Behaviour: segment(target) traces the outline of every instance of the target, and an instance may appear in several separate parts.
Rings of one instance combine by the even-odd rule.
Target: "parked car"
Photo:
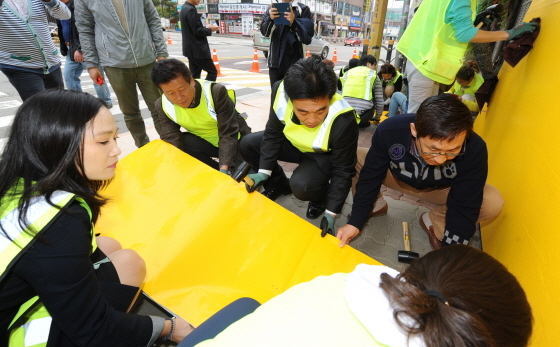
[[[308,47],[311,53],[320,55],[324,59],[326,59],[328,55],[330,47],[329,43],[323,40],[316,35],[312,39],[311,45],[304,45],[304,52],[306,52]],[[263,37],[260,31],[255,30],[253,37],[253,48],[263,51],[264,56],[268,58],[268,51],[270,43],[270,38]]]
[[[362,40],[360,38],[356,37],[350,37],[352,38],[347,38],[344,43],[344,46],[359,46],[362,44]]]
[[[56,38],[54,37],[58,37],[58,27],[56,23],[50,22],[49,21],[48,25],[51,37]]]

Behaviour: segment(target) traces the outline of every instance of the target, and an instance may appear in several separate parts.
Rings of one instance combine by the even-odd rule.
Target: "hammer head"
[[[415,252],[402,250],[399,250],[398,253],[398,261],[404,263],[410,263],[414,260],[419,258],[419,254]]]

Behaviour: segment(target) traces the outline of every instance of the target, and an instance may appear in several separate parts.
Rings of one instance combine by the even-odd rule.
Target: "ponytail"
[[[472,60],[468,61],[466,61],[459,70],[456,76],[456,78],[466,81],[470,82],[474,77],[476,73],[480,73],[480,69],[476,61]]]
[[[418,260],[413,261],[406,271],[395,278],[382,273],[380,287],[386,294],[394,310],[394,318],[398,325],[410,335],[421,335],[427,347],[458,347],[475,346],[496,347],[500,346],[517,347],[526,347],[531,334],[533,321],[530,307],[523,290],[515,278],[504,266],[487,254],[466,245],[454,245],[429,253]]]

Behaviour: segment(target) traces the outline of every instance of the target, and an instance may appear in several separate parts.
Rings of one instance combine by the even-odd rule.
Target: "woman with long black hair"
[[[0,345],[21,346],[102,346],[150,346],[160,336],[178,342],[194,329],[189,323],[179,317],[169,320],[159,317],[138,315],[126,313],[136,298],[145,276],[145,265],[140,256],[132,250],[123,249],[115,239],[94,236],[93,227],[106,200],[97,192],[114,176],[120,150],[116,142],[118,131],[114,118],[102,101],[88,94],[71,91],[50,89],[29,98],[17,111],[6,146],[0,159]]]

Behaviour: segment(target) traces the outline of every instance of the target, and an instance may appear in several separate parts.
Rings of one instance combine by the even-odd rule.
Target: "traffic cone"
[[[170,34],[168,34],[167,43],[169,45],[173,44],[172,40],[170,36]]]
[[[335,46],[332,58],[332,62],[338,62],[336,47]]]
[[[217,77],[225,77],[221,73],[220,67],[217,54],[216,49],[213,49],[212,55],[212,59],[217,71]]]
[[[357,53],[357,49],[355,47],[354,50],[352,58],[360,59],[359,58],[359,57]]]
[[[251,72],[259,73],[261,72],[259,67],[258,58],[258,53],[256,48],[254,51],[254,54],[252,66],[251,70],[248,71]]]
[[[311,54],[309,48],[307,48],[306,54],[306,58],[312,57],[311,56]]]

